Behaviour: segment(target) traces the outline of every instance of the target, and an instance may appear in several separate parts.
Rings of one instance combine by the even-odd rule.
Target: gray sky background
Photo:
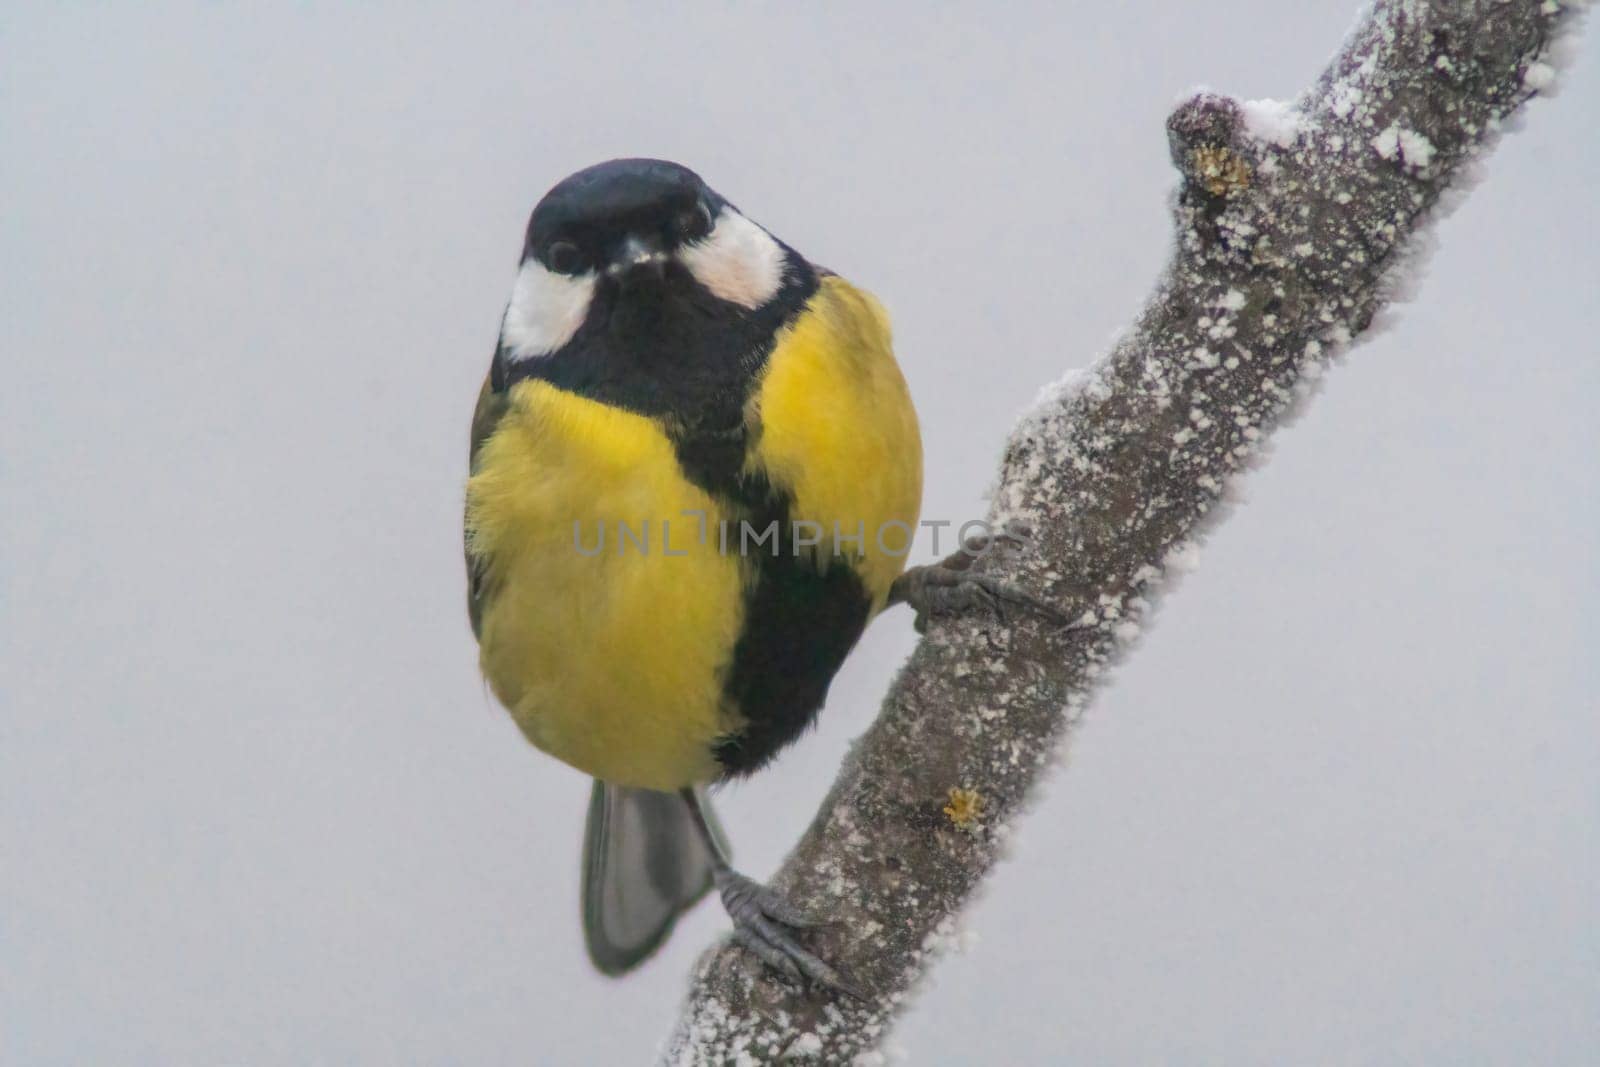
[[[1042,383],[1092,360],[1142,300],[1168,249],[1166,111],[1197,82],[1245,96],[1292,96],[1313,77],[1353,20],[1354,0],[960,8],[921,4],[443,6],[9,5],[0,19],[0,602],[0,1061],[253,1064],[642,1063],[669,1028],[690,962],[727,923],[704,905],[642,974],[618,983],[591,974],[581,951],[576,890],[586,780],[529,748],[482,688],[464,610],[458,527],[468,421],[534,200],[569,170],[617,154],[679,158],[793,245],[883,296],[926,430],[929,517],[978,516],[1005,431]],[[1600,345],[1600,64],[1591,40],[1551,101],[1537,103],[1440,237],[1417,303],[1336,369],[1097,706],[970,922],[979,944],[945,964],[895,1038],[916,1063],[1589,1063],[1600,1036],[1600,492]],[[838,680],[820,729],[759,780],[724,792],[720,806],[745,868],[766,876],[802,829],[913,638],[907,616],[881,618]]]

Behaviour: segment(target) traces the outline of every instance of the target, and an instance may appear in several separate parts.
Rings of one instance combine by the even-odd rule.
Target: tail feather
[[[683,797],[676,794],[611,785],[595,781],[587,818],[582,890],[584,934],[590,958],[600,972],[620,976],[640,964],[665,941],[678,917],[706,894],[713,884],[713,857]],[[720,830],[702,797],[702,808],[720,841]]]

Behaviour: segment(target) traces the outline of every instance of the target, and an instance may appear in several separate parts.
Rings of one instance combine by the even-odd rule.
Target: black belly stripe
[[[743,731],[719,741],[714,751],[727,776],[739,776],[758,770],[815,722],[833,678],[866,626],[871,602],[859,577],[845,562],[836,559],[821,573],[810,556],[796,558],[781,544],[778,559],[764,558],[759,580],[747,596],[745,622],[729,666],[723,690],[747,720]]]
[[[759,426],[747,431],[742,421],[738,429],[716,437],[673,441],[684,476],[724,502],[750,526],[752,540],[745,542],[736,523],[731,523],[724,543],[727,552],[741,552],[756,569],[756,580],[745,595],[743,626],[723,678],[723,695],[745,720],[745,728],[717,743],[714,753],[728,778],[757,771],[813,723],[824,702],[832,679],[864,630],[872,602],[860,577],[843,557],[828,557],[822,567],[811,553],[795,554],[790,497],[758,473],[745,473],[745,457],[758,443]],[[754,543],[775,523],[776,538]]]

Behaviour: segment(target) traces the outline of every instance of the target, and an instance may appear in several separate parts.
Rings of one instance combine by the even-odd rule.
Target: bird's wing
[[[494,388],[492,369],[484,380],[471,423],[471,445],[469,457],[469,470],[475,469],[482,444],[491,436],[509,407],[508,392]],[[487,560],[474,553],[464,524],[464,540],[468,590],[468,611],[474,635],[480,636],[485,603],[492,593],[489,582]]]

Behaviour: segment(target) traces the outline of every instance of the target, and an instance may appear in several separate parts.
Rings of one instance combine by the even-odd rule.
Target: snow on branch
[[[875,723],[850,753],[816,819],[785,862],[775,883],[805,909],[841,920],[815,933],[815,947],[868,993],[862,1002],[794,989],[728,942],[703,957],[663,1063],[754,1064],[810,1058],[827,1063],[879,1063],[885,1033],[937,953],[954,942],[960,911],[1003,853],[1009,826],[1087,705],[1099,675],[1146,623],[1153,596],[1172,573],[1192,565],[1197,537],[1218,514],[1227,484],[1255,461],[1264,438],[1311,389],[1330,358],[1367,329],[1414,268],[1419,232],[1444,195],[1523,103],[1553,82],[1552,43],[1575,20],[1579,4],[1554,0],[1377,0],[1315,85],[1293,103],[1241,102],[1203,91],[1179,106],[1167,122],[1172,158],[1180,173],[1173,258],[1132,328],[1093,369],[1047,389],[1007,443],[990,519],[1028,532],[1023,544],[983,556],[977,567],[1045,595],[1077,621],[1065,629],[1028,617],[936,619],[897,678]]]

